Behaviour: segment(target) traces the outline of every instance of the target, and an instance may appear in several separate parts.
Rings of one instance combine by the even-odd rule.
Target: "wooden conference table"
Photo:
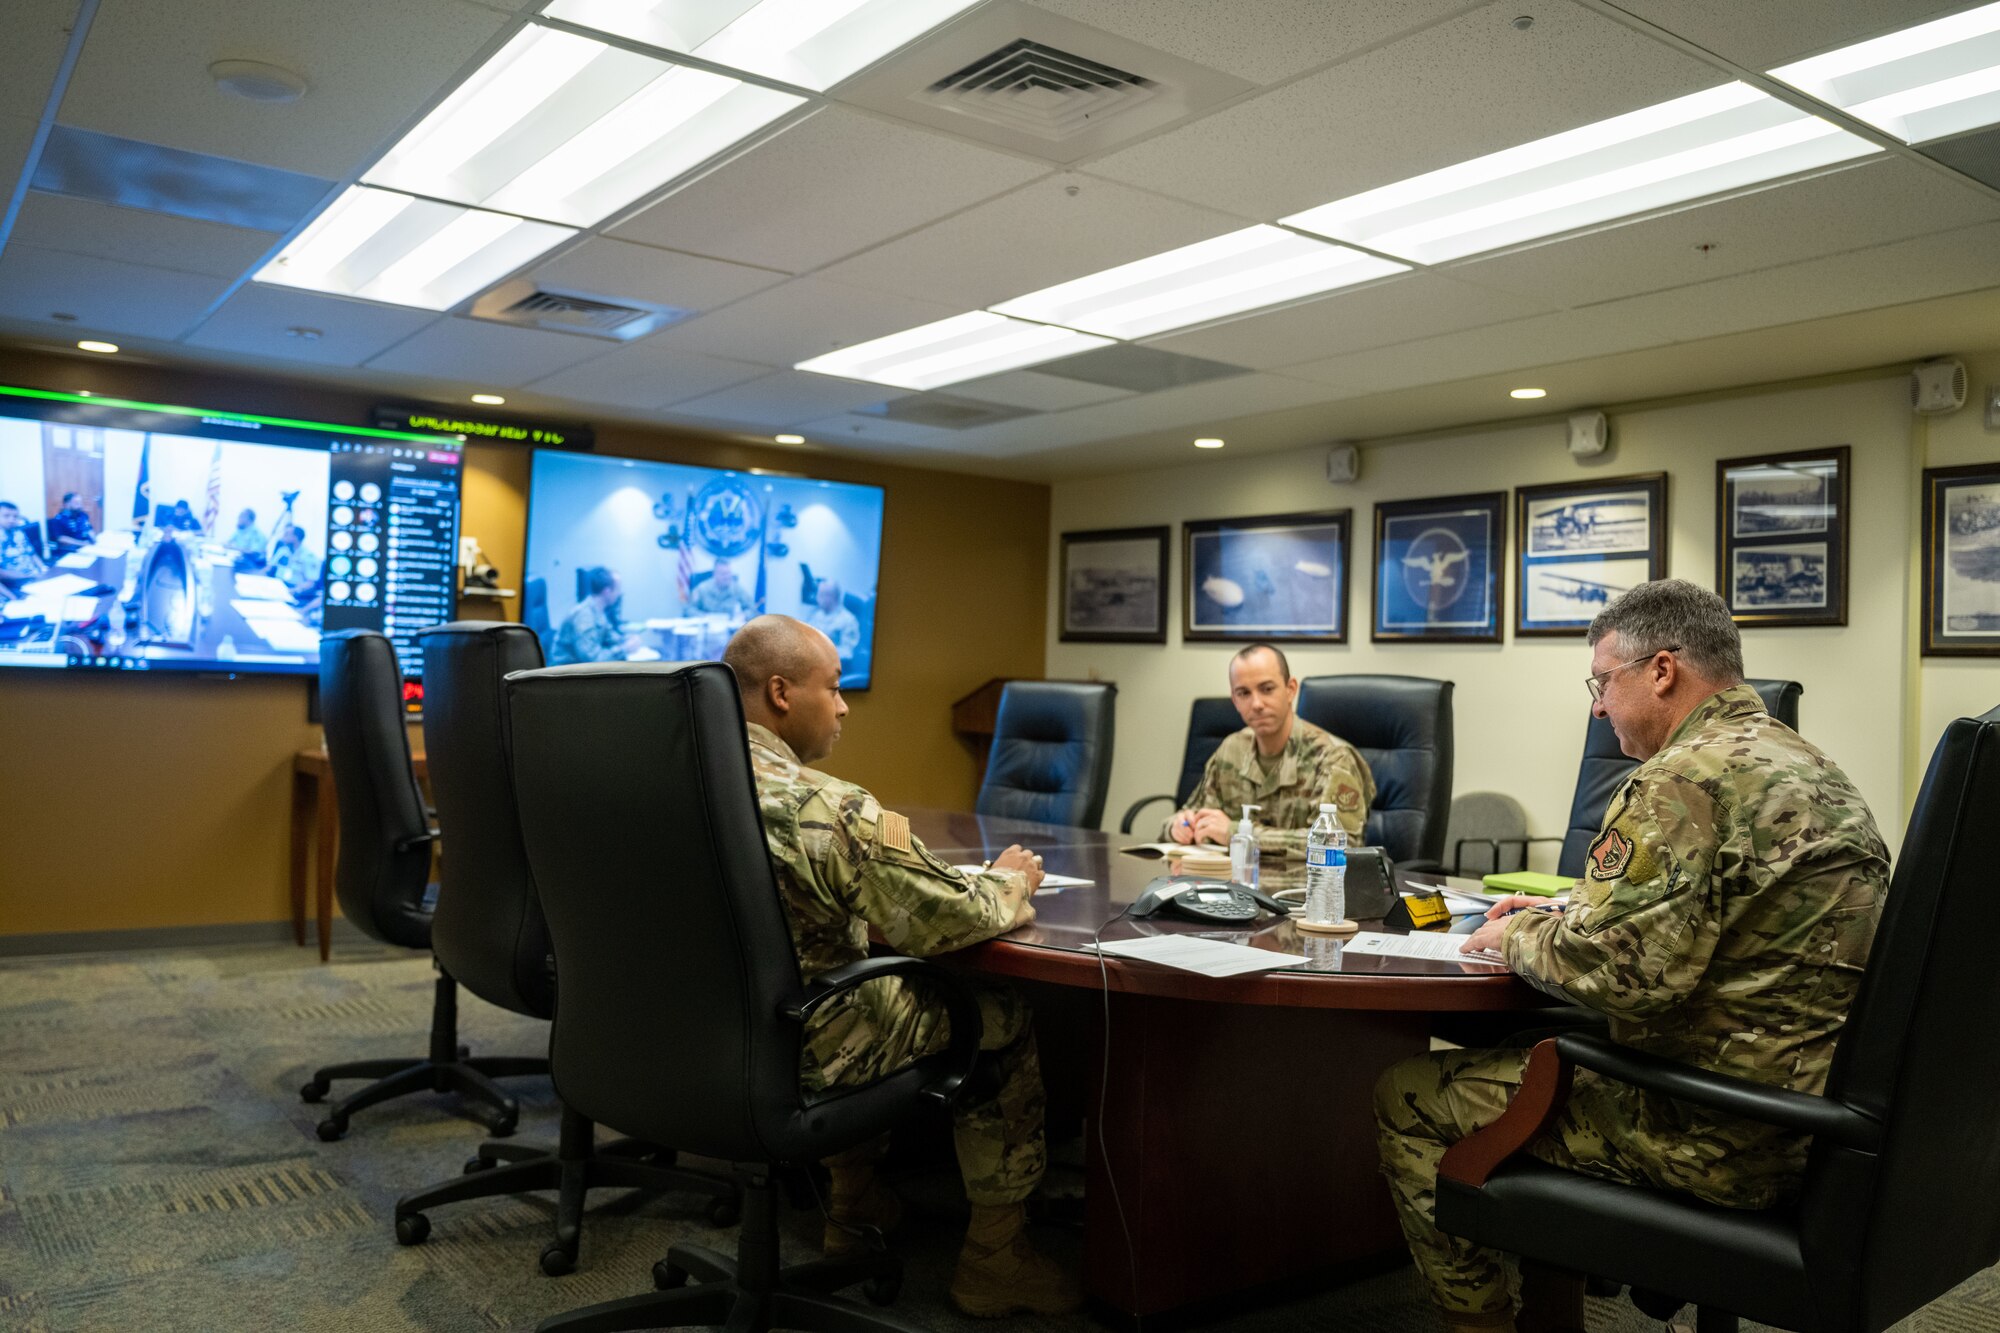
[[[1260,916],[1249,928],[1225,929],[1173,917],[1114,920],[1167,865],[1116,850],[1137,840],[1103,832],[933,810],[909,810],[912,828],[932,850],[953,863],[987,859],[1017,842],[1043,855],[1047,871],[1091,879],[1092,885],[1038,895],[1034,924],[949,957],[984,975],[1104,994],[1068,1011],[1087,1015],[1089,1058],[1071,1064],[1085,1073],[1089,1111],[1085,1285],[1098,1307],[1134,1317],[1213,1314],[1259,1288],[1275,1292],[1317,1285],[1380,1268],[1400,1258],[1404,1248],[1377,1165],[1371,1087],[1386,1065],[1428,1049],[1431,1013],[1534,1008],[1549,1002],[1500,966],[1344,955],[1342,938],[1301,933],[1292,923]],[[1100,928],[1105,941],[1188,931],[1307,959],[1288,969],[1220,980],[1139,961],[1100,959],[1087,948]],[[1285,874],[1265,866],[1265,890],[1287,887]],[[1068,1038],[1043,1022],[1043,1042]]]

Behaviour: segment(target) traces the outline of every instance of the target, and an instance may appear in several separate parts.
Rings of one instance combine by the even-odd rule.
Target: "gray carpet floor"
[[[397,1196],[454,1175],[484,1134],[443,1096],[418,1095],[361,1112],[345,1140],[325,1145],[313,1134],[320,1112],[298,1101],[297,1088],[317,1065],[422,1051],[432,988],[428,963],[405,952],[343,946],[330,966],[287,944],[0,961],[0,1329],[15,1333],[81,1330],[353,1330],[377,1333],[525,1330],[549,1314],[650,1289],[649,1267],[676,1240],[733,1249],[733,1233],[709,1227],[694,1196],[593,1195],[578,1272],[552,1281],[536,1265],[554,1210],[548,1194],[474,1202],[436,1210],[427,1244],[399,1247],[389,1221]],[[1211,1326],[1237,1333],[1439,1329],[1408,1268],[1310,1297],[1242,1311]],[[898,1183],[912,1202],[912,1222],[897,1242],[908,1268],[898,1314],[934,1329],[994,1328],[956,1315],[943,1298],[962,1217],[949,1170],[917,1170]],[[1910,1330],[2000,1333],[2000,1273],[1985,1273],[1905,1322]],[[546,1027],[465,997],[461,1036],[480,1053],[540,1054]],[[512,1080],[524,1107],[518,1141],[553,1141],[558,1112],[545,1079]],[[1591,1302],[1592,1333],[1659,1328],[1621,1300]],[[786,1222],[788,1262],[812,1257],[820,1228],[817,1214],[792,1213]],[[1085,1333],[1100,1326],[1081,1316],[1006,1323],[1036,1333]],[[1037,1242],[1074,1263],[1081,1236],[1058,1226],[1040,1227]],[[1076,1172],[1056,1171],[1051,1184],[1076,1189]]]

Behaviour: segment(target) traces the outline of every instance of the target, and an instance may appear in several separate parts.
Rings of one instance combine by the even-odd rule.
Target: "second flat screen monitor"
[[[884,495],[878,487],[539,450],[533,460],[522,618],[541,637],[549,664],[612,660],[712,660],[720,657],[731,635],[749,617],[765,612],[792,615],[824,630],[840,652],[844,690],[870,686]]]

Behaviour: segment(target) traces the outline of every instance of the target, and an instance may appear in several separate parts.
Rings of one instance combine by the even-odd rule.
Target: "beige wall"
[[[1911,644],[1911,563],[1916,557],[1916,477],[1924,464],[1925,424],[1913,420],[1900,371],[1671,402],[1613,412],[1611,452],[1584,465],[1568,456],[1562,424],[1550,422],[1363,447],[1362,481],[1337,487],[1324,480],[1322,449],[1202,461],[1056,485],[1051,516],[1050,569],[1055,570],[1062,530],[1175,523],[1172,630],[1167,647],[1060,644],[1051,600],[1047,665],[1051,677],[1096,675],[1119,684],[1119,742],[1105,822],[1113,827],[1128,802],[1173,786],[1192,697],[1226,693],[1226,663],[1236,644],[1179,644],[1180,520],[1352,507],[1356,534],[1348,600],[1352,642],[1340,647],[1301,646],[1290,652],[1296,674],[1381,672],[1445,678],[1456,682],[1456,792],[1499,790],[1518,797],[1538,834],[1564,829],[1587,718],[1583,638],[1512,641],[1512,565],[1502,647],[1370,644],[1373,502],[1661,471],[1669,473],[1669,572],[1713,587],[1717,459],[1849,443],[1853,450],[1849,623],[1845,628],[1747,629],[1743,635],[1749,674],[1803,681],[1801,729],[1849,771],[1895,844],[1921,768],[1909,753],[1928,752],[1948,718],[2000,703],[2000,663],[1918,662]],[[1929,425],[1932,462],[2000,459],[2000,442],[1969,409]],[[2000,356],[1977,358],[1975,385],[2000,376]]]
[[[78,677],[0,671],[0,731],[10,758],[0,766],[0,935],[278,920],[286,918],[290,756],[319,739],[305,718],[305,682],[299,678]],[[873,691],[850,696],[852,715],[828,769],[868,786],[891,803],[969,808],[977,782],[972,754],[949,732],[949,703],[994,675],[1039,675],[1045,600],[1048,488],[619,426],[598,432],[603,453],[730,467],[759,466],[882,485],[887,495]],[[319,386],[0,350],[0,382],[338,422],[365,423],[374,398]],[[468,452],[462,529],[479,537],[509,589],[520,587],[529,456],[524,449],[476,445]],[[467,619],[513,615],[517,603],[468,600],[460,607]]]
[[[1921,687],[1913,732],[1921,744],[1921,752],[1915,759],[1912,783],[1919,782],[1933,743],[1952,719],[1980,714],[2000,704],[2000,658],[1923,658],[1917,668]],[[1942,467],[2000,463],[2000,433],[1984,428],[1981,406],[1988,387],[2000,383],[2000,351],[1966,357],[1969,386],[1967,407],[1956,414],[1923,422],[1918,435],[1924,444],[1925,467]],[[1917,557],[1921,496],[1912,493],[1912,559]],[[1921,611],[1913,580],[1912,625],[1914,634]]]

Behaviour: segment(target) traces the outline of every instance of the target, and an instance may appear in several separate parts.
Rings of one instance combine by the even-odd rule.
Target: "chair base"
[[[565,1275],[576,1266],[586,1196],[589,1190],[609,1188],[708,1194],[708,1221],[717,1226],[733,1225],[740,1215],[740,1196],[734,1182],[673,1166],[671,1151],[628,1138],[598,1147],[594,1141],[595,1125],[589,1120],[565,1107],[558,1146],[553,1150],[523,1144],[483,1143],[460,1177],[404,1197],[395,1206],[395,1227],[398,1240],[407,1246],[421,1243],[431,1232],[427,1210],[439,1205],[540,1190],[559,1192],[553,1240],[540,1254],[540,1267],[549,1276]],[[662,1153],[668,1158],[663,1162],[642,1159]]]
[[[901,1261],[886,1252],[779,1268],[774,1176],[766,1167],[737,1168],[743,1194],[744,1217],[735,1260],[703,1246],[677,1245],[653,1268],[657,1291],[549,1317],[537,1325],[537,1333],[619,1333],[630,1330],[709,1326],[726,1328],[729,1333],[763,1333],[776,1327],[808,1333],[923,1333],[921,1327],[832,1294],[841,1288],[863,1282],[868,1299],[879,1306],[890,1303],[900,1291]]]
[[[300,1090],[301,1100],[311,1105],[323,1101],[335,1080],[363,1078],[374,1080],[367,1087],[334,1103],[316,1129],[320,1139],[330,1142],[342,1138],[355,1111],[415,1092],[458,1092],[469,1104],[468,1111],[497,1137],[511,1136],[518,1122],[519,1104],[494,1081],[499,1078],[549,1074],[549,1062],[543,1057],[471,1057],[467,1048],[457,1043],[457,986],[441,968],[435,989],[428,1057],[368,1060],[329,1066],[318,1070]]]

